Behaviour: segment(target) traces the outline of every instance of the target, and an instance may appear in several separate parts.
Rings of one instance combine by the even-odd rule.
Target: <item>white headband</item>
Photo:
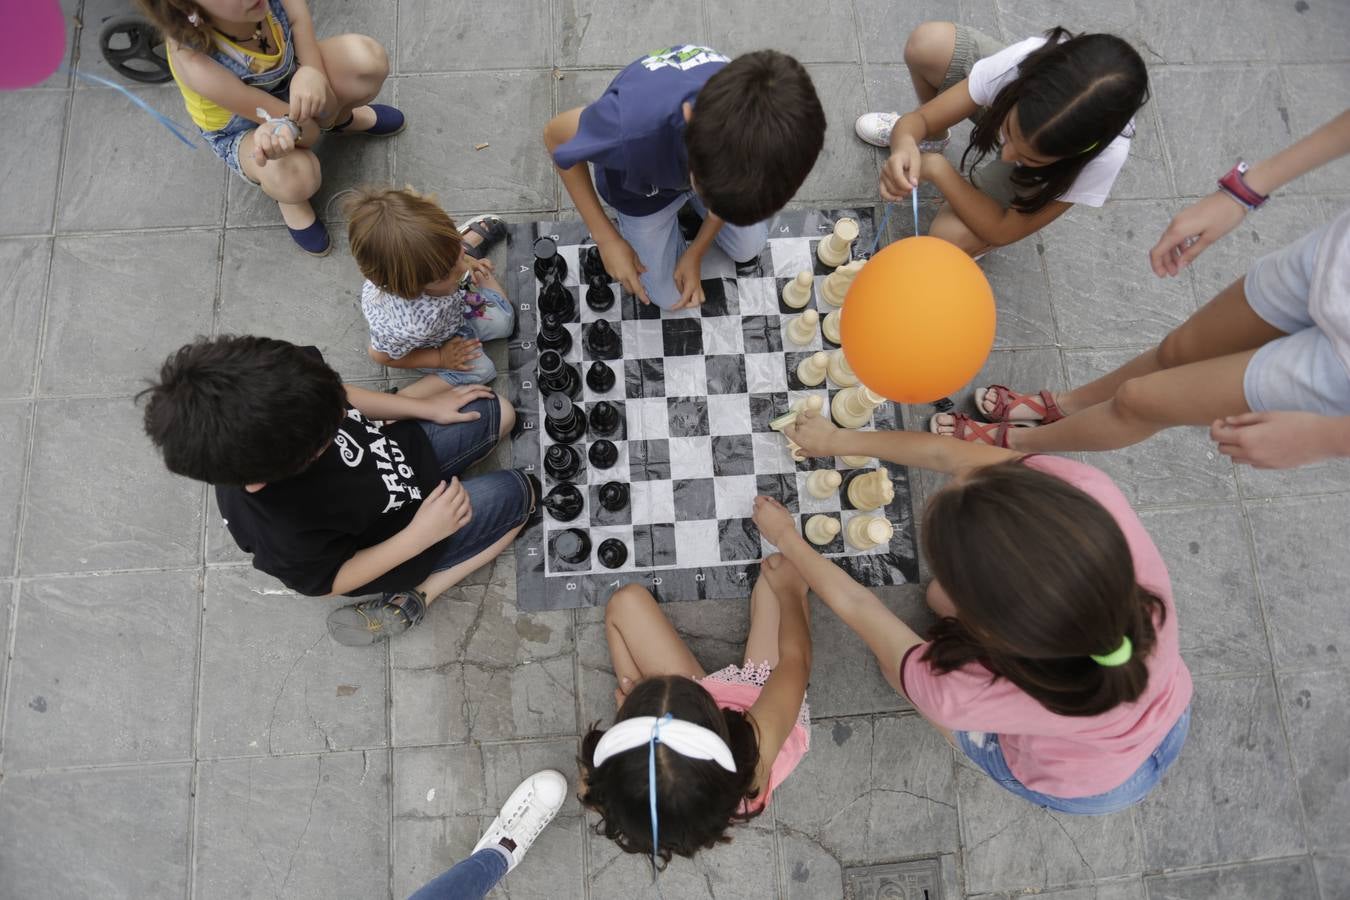
[[[731,750],[719,736],[707,728],[680,719],[671,719],[662,723],[659,730],[659,743],[686,757],[714,761],[722,768],[734,774],[737,770]],[[622,720],[606,731],[597,744],[593,757],[593,765],[597,768],[614,755],[646,745],[652,740],[656,717],[644,716]]]

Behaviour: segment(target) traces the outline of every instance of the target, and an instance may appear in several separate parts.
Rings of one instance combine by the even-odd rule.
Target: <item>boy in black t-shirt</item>
[[[822,147],[826,120],[809,74],[793,57],[767,49],[731,59],[707,47],[680,44],[642,57],[619,73],[596,102],[555,115],[545,128],[544,139],[570,195],[600,251],[606,270],[630,293],[666,309],[697,307],[704,301],[700,280],[701,257],[715,241],[737,264],[752,265],[767,244],[767,220],[788,202],[808,175]],[[676,218],[687,201],[704,220],[686,250]],[[600,197],[618,212],[617,231],[601,207]],[[586,165],[594,166],[594,181]]]
[[[227,336],[187,344],[165,360],[158,382],[146,390],[145,428],[172,472],[212,484],[228,530],[257,567],[303,595],[382,595],[332,612],[329,629],[341,643],[362,644],[396,634],[420,622],[430,601],[502,552],[515,537],[533,508],[535,491],[529,476],[515,470],[496,471],[461,482],[456,476],[487,453],[510,431],[515,418],[512,406],[484,385],[454,387],[431,375],[392,395],[344,384],[316,350],[261,337]]]

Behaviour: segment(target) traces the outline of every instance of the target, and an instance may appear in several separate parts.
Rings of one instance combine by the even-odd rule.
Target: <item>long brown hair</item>
[[[952,600],[960,618],[944,617],[933,627],[924,659],[941,675],[975,661],[1016,685],[1052,712],[1070,716],[1092,716],[1139,698],[1148,684],[1145,660],[1156,644],[1155,619],[1161,624],[1166,613],[1161,600],[1138,584],[1129,544],[1113,516],[1097,501],[1074,485],[1015,460],[982,468],[934,495],[926,510],[923,528],[926,559],[934,576]],[[1124,636],[1134,645],[1130,661],[1118,667],[1101,667],[1089,656],[1110,654],[1119,647]]]
[[[212,31],[205,13],[191,0],[135,0],[141,11],[165,37],[186,48],[202,52],[208,51],[213,44]],[[187,18],[195,12],[200,18],[201,26],[194,26]]]

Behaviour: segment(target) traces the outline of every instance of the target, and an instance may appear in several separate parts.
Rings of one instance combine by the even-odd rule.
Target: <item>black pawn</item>
[[[597,279],[603,279],[606,284],[612,280],[604,266],[603,259],[597,245],[591,245],[584,248],[581,259],[582,274],[588,282],[593,282]]]
[[[619,415],[618,410],[611,402],[602,400],[593,406],[589,415],[589,425],[590,433],[595,437],[608,437],[614,434],[619,425]]]
[[[538,335],[538,344],[541,350],[552,350],[563,356],[570,352],[573,344],[571,334],[563,325],[560,318],[552,314],[545,314]]]
[[[538,303],[540,312],[544,314],[551,314],[563,321],[572,321],[576,316],[576,303],[574,295],[558,281],[550,281],[545,283],[540,292]]]
[[[570,528],[554,534],[551,541],[551,549],[554,556],[564,562],[571,564],[579,564],[589,561],[591,542],[585,531],[575,528]]]
[[[591,443],[588,454],[589,462],[599,469],[609,469],[618,461],[618,448],[611,440],[603,439]]]
[[[575,485],[563,483],[556,486],[543,498],[543,506],[555,520],[566,522],[573,520],[581,513],[583,506],[583,498],[581,493]]]
[[[585,327],[584,345],[592,357],[600,359],[617,359],[621,354],[621,340],[619,335],[607,320],[601,319]]]
[[[549,446],[545,452],[544,463],[545,472],[556,481],[569,481],[576,477],[581,470],[582,460],[581,454],[577,448],[564,444],[554,444]]]
[[[545,420],[545,430],[554,441],[564,444],[571,444],[578,440],[585,434],[586,420],[581,410],[564,393],[553,393],[547,395],[544,402]]]
[[[581,385],[581,381],[576,369],[564,362],[561,355],[555,350],[546,350],[538,356],[539,385],[544,394],[555,393],[564,393],[574,400],[579,396]]]
[[[624,543],[619,538],[608,538],[600,543],[597,552],[597,557],[602,566],[609,569],[615,569],[621,567],[627,560],[628,552]]]
[[[552,280],[560,282],[565,279],[567,272],[567,266],[565,261],[557,252],[557,243],[550,238],[542,237],[534,241],[533,250],[535,258],[534,269],[537,278],[542,282]]]
[[[614,294],[607,280],[594,278],[589,280],[586,295],[586,303],[591,310],[597,312],[606,312],[614,305]]]
[[[628,504],[630,494],[628,484],[616,481],[610,481],[602,485],[599,491],[599,500],[602,507],[606,510],[612,512],[622,511]]]
[[[614,386],[616,376],[611,368],[604,362],[596,361],[587,369],[586,383],[593,392],[601,394],[606,393]]]

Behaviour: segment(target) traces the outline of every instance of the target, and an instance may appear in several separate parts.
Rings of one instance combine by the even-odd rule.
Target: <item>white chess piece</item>
[[[842,390],[835,396],[831,406],[832,417],[837,425],[846,428],[860,428],[868,422],[875,408],[885,402],[885,398],[876,394],[864,385],[860,384]]]
[[[851,244],[859,235],[858,221],[850,218],[842,218],[836,222],[832,233],[820,241],[817,247],[818,258],[827,266],[839,266],[847,262],[851,255]]]
[[[827,374],[831,382],[841,387],[852,387],[859,384],[859,379],[849,365],[841,348],[829,352],[829,360],[827,368]]]
[[[823,351],[818,351],[800,361],[797,370],[797,377],[803,385],[810,387],[817,386],[824,382],[827,374],[830,360],[829,355]]]
[[[804,535],[811,543],[821,546],[828,544],[841,532],[841,526],[838,520],[831,516],[819,514],[809,517],[804,526]]]
[[[803,346],[810,343],[816,334],[820,318],[819,313],[814,309],[807,308],[803,311],[801,315],[792,320],[787,326],[786,333],[788,339],[799,346]]]
[[[826,302],[836,307],[842,307],[854,279],[861,270],[864,263],[862,260],[856,260],[838,268],[827,276],[822,285],[821,293]]]
[[[893,527],[887,519],[878,515],[859,515],[850,520],[846,529],[846,538],[849,544],[858,550],[869,550],[881,544],[888,543],[893,535]]]
[[[842,476],[838,471],[831,469],[822,469],[811,472],[807,477],[805,486],[809,494],[818,499],[825,499],[831,496],[838,490],[842,483]]]
[[[894,500],[894,487],[885,469],[876,469],[851,479],[847,491],[848,500],[857,509],[870,511],[887,505]]]
[[[873,457],[850,455],[836,457],[846,466],[852,468],[865,468],[869,466]]]
[[[807,305],[811,299],[814,279],[811,270],[801,270],[792,280],[785,284],[782,293],[782,299],[785,305],[794,309],[799,309]]]
[[[842,343],[840,333],[840,328],[841,310],[834,310],[827,314],[822,321],[821,328],[824,337],[832,343],[837,345]]]

